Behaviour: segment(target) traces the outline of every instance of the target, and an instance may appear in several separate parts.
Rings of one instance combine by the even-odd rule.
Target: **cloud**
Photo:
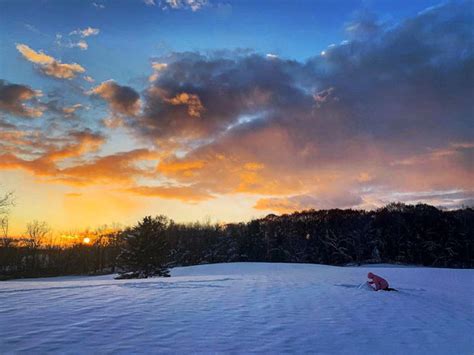
[[[259,210],[274,211],[280,213],[290,213],[294,211],[313,209],[349,208],[354,208],[364,203],[361,197],[355,194],[339,193],[331,193],[325,192],[316,196],[308,195],[302,195],[279,198],[265,198],[258,200],[254,207]]]
[[[363,11],[358,11],[354,14],[354,18],[346,24],[345,30],[351,39],[367,39],[377,34],[384,29],[385,25],[379,21],[375,13],[373,13],[367,10],[361,10]]]
[[[474,52],[470,45],[472,14],[465,3],[450,3],[389,27],[369,16],[358,18],[348,26],[350,40],[327,47],[324,56],[316,55],[304,62],[281,59],[271,61],[265,56],[247,52],[228,51],[205,54],[191,52],[171,54],[156,61],[166,64],[153,79],[143,98],[143,112],[132,122],[124,123],[146,142],[152,143],[169,155],[158,164],[157,172],[177,184],[196,185],[213,194],[230,194],[241,193],[267,196],[257,207],[282,204],[291,208],[346,206],[343,195],[351,196],[349,205],[367,206],[382,202],[374,199],[375,193],[386,196],[409,191],[445,191],[456,188],[466,191],[472,190],[472,144],[474,136],[471,120],[473,107]],[[193,101],[199,113],[199,117],[190,115]],[[257,163],[260,169],[248,169],[248,163]]]
[[[82,195],[81,193],[69,192],[71,193],[66,193],[65,196],[71,198],[81,197]]]
[[[99,3],[93,2],[92,3],[92,4],[95,8],[100,9],[104,9],[105,7],[105,5]]]
[[[152,175],[153,171],[150,169],[138,166],[137,162],[156,158],[156,155],[147,149],[139,149],[126,152],[122,152],[94,159],[85,163],[62,169],[54,175],[54,180],[68,185],[78,186],[108,184],[117,184],[124,185],[133,183],[137,177]]]
[[[86,153],[95,152],[104,144],[105,138],[102,134],[93,132],[89,130],[85,130],[81,131],[72,131],[68,133],[68,141],[66,144],[59,147],[54,147],[50,146],[41,159],[47,159],[53,161],[63,160],[67,158],[76,157],[80,157]]]
[[[73,45],[71,46],[79,48],[82,50],[87,50],[88,48],[88,43],[83,40],[78,41],[77,43],[73,43]]]
[[[149,81],[152,82],[157,80],[160,72],[161,71],[165,69],[166,69],[167,65],[166,63],[152,62],[152,64],[153,74],[149,77]]]
[[[164,69],[168,66],[167,65],[166,63],[152,62],[152,68],[157,71],[159,71]]]
[[[61,138],[46,137],[42,134],[38,132],[30,132],[15,131],[5,132],[0,135],[0,144],[6,146],[12,147],[7,154],[0,154],[0,170],[22,169],[38,176],[56,176],[61,170],[56,164],[70,158],[76,158],[88,153],[97,151],[105,141],[105,137],[99,133],[95,133],[89,130],[71,131],[65,137]]]
[[[79,110],[84,108],[85,107],[81,104],[73,104],[75,105],[63,107],[62,110],[65,116],[65,117],[70,118],[74,116],[75,112]]]
[[[186,10],[190,10],[194,12],[198,11],[205,7],[209,5],[209,0],[161,0],[160,4],[163,9],[172,9],[177,10],[181,9]],[[145,0],[145,3],[153,3],[154,6],[154,0]]]
[[[38,132],[30,132],[14,131],[0,132],[0,144],[2,148],[0,156],[0,170],[13,170],[20,169],[42,178],[44,182],[58,183],[73,186],[102,185],[116,185],[121,186],[134,185],[136,179],[142,177],[149,177],[157,176],[153,166],[156,165],[157,154],[147,149],[139,149],[102,156],[91,156],[91,154],[99,152],[106,139],[102,134],[85,129],[81,131],[72,131],[63,137],[46,137]]]
[[[87,92],[106,101],[112,114],[104,123],[107,128],[121,126],[144,146],[152,148],[99,156],[100,139],[88,141],[76,136],[48,139],[34,132],[17,134],[14,127],[9,128],[11,134],[0,136],[1,149],[0,168],[21,168],[49,180],[71,185],[110,184],[134,194],[178,199],[185,202],[196,202],[224,194],[254,195],[259,199],[254,207],[258,210],[288,212],[296,209],[346,207],[374,207],[399,199],[407,201],[432,201],[445,206],[457,206],[472,200],[473,182],[474,129],[472,125],[473,100],[474,54],[471,43],[473,15],[466,3],[450,3],[419,14],[398,24],[386,25],[370,15],[362,14],[346,26],[348,40],[331,46],[305,61],[288,60],[241,50],[200,53],[193,52],[173,53],[153,60],[148,86],[141,95],[132,88],[112,81],[103,82]],[[58,63],[54,58],[26,47],[23,55],[41,68]],[[164,2],[168,9],[189,7],[189,1]],[[24,99],[12,107],[20,110]]]
[[[87,42],[83,39],[88,37],[98,35],[100,32],[100,30],[96,28],[88,27],[82,30],[80,28],[69,33],[70,38],[65,37],[65,42],[63,42],[63,35],[59,33],[56,35],[56,39],[55,44],[61,47],[72,48],[78,48],[81,50],[87,50],[89,46]],[[78,35],[81,39],[77,40]]]
[[[63,41],[63,35],[58,33],[56,36],[55,44],[60,47],[73,48],[78,48],[82,50],[87,50],[88,48],[88,43],[84,40],[80,40],[76,42],[69,39],[65,39],[68,41],[65,43]]]
[[[82,30],[80,29],[78,29],[71,32],[70,31],[70,35],[77,35],[83,38],[87,38],[86,37],[98,35],[100,32],[101,31],[97,28],[88,27]]]
[[[199,118],[204,110],[205,109],[202,104],[198,96],[193,94],[189,94],[184,92],[178,94],[174,97],[169,99],[165,99],[165,101],[175,106],[179,105],[183,105],[187,106],[187,111],[190,116]]]
[[[193,203],[200,202],[206,200],[212,199],[214,197],[212,195],[200,188],[195,186],[138,186],[125,190],[137,195],[149,197],[157,197],[165,199],[176,199],[185,202]]]
[[[37,105],[37,98],[42,96],[42,91],[34,90],[27,86],[19,84],[15,84],[9,83],[3,80],[0,80],[0,110],[13,115],[32,118],[39,117],[43,114],[44,107],[39,105],[33,106],[26,105],[26,101]]]
[[[141,103],[139,94],[133,89],[127,86],[123,86],[119,85],[113,81],[109,80],[102,83],[88,92],[89,95],[95,95],[99,96],[107,102],[110,106],[111,110],[115,113],[133,116],[139,112]]]
[[[42,52],[37,52],[32,49],[24,44],[17,44],[16,47],[18,51],[22,54],[24,58],[33,63],[38,65],[39,70],[46,75],[54,77],[60,79],[70,79],[75,78],[77,74],[86,72],[85,70],[80,64],[74,63],[69,64],[58,61],[52,57]]]
[[[15,129],[16,127],[15,125],[11,123],[6,120],[2,119],[0,119],[0,128],[7,130],[10,129]]]

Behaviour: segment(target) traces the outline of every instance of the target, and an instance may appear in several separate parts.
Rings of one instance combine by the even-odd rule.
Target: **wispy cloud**
[[[70,35],[77,35],[83,38],[87,38],[86,37],[98,35],[100,32],[101,31],[97,28],[87,27],[87,28],[80,30],[82,29],[73,30],[75,31],[70,32]]]
[[[94,2],[92,2],[92,6],[98,9],[104,9],[105,7],[106,6],[100,3]]]
[[[38,52],[32,49],[28,46],[24,44],[17,44],[16,47],[18,51],[22,54],[25,59],[37,65],[40,71],[46,75],[54,77],[60,79],[71,79],[75,78],[77,74],[85,72],[85,69],[80,65],[76,63],[67,64],[57,60],[41,51]]]
[[[177,10],[181,9],[186,10],[190,10],[194,12],[202,9],[210,4],[208,0],[160,0],[161,7],[164,9],[172,9]],[[145,2],[155,2],[152,0],[145,0]]]

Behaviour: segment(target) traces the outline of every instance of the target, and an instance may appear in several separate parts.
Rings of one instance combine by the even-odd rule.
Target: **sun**
[[[89,244],[91,242],[90,238],[86,237],[84,238],[83,239],[83,243],[85,244]]]

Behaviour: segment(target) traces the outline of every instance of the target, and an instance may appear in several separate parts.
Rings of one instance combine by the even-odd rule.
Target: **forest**
[[[159,252],[161,264],[168,267],[214,263],[247,261],[262,262],[312,263],[332,265],[356,265],[364,263],[388,263],[411,264],[437,267],[470,268],[474,267],[474,210],[470,208],[447,211],[425,204],[411,205],[393,203],[373,211],[345,209],[311,210],[278,216],[271,214],[264,218],[242,223],[219,224],[203,223],[176,223],[165,216],[147,217],[142,221],[152,221],[152,226],[138,248],[152,256]],[[29,234],[21,239],[4,237],[1,241],[0,254],[0,279],[65,275],[87,275],[119,272],[123,263],[123,254],[130,248],[129,237],[144,232],[144,222],[128,228],[96,234],[89,244],[79,243],[67,246],[43,244],[42,239],[46,231],[39,222],[28,225]]]

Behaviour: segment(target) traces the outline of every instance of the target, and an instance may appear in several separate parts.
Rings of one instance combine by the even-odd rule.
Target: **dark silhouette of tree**
[[[27,224],[27,229],[26,233],[28,238],[26,242],[27,242],[28,246],[33,249],[37,249],[45,242],[45,238],[50,231],[51,231],[47,223],[42,221],[35,220]]]
[[[118,257],[118,267],[121,269],[119,278],[146,278],[156,276],[169,276],[168,264],[169,262],[169,250],[166,239],[166,234],[170,221],[164,216],[158,216],[153,218],[149,216],[146,217],[133,228],[125,233],[124,241],[122,251]]]
[[[52,246],[42,243],[42,222],[31,224],[29,238],[15,239],[9,244],[0,248],[0,278],[29,277],[76,274],[93,274],[120,271],[123,277],[168,276],[167,268],[208,263],[243,261],[313,263],[336,265],[349,265],[367,263],[399,263],[441,267],[474,268],[474,210],[470,207],[451,211],[445,211],[425,204],[409,205],[394,203],[374,211],[350,210],[311,210],[278,216],[272,215],[245,223],[235,223],[224,225],[206,223],[175,223],[162,216],[153,218],[147,217],[136,226],[123,231],[104,228],[98,231],[91,237],[93,242],[87,245],[81,243],[67,247]]]
[[[12,192],[8,192],[0,196],[0,230],[1,246],[8,247],[12,244],[12,240],[9,236],[9,215],[10,209],[14,204],[14,196]]]

